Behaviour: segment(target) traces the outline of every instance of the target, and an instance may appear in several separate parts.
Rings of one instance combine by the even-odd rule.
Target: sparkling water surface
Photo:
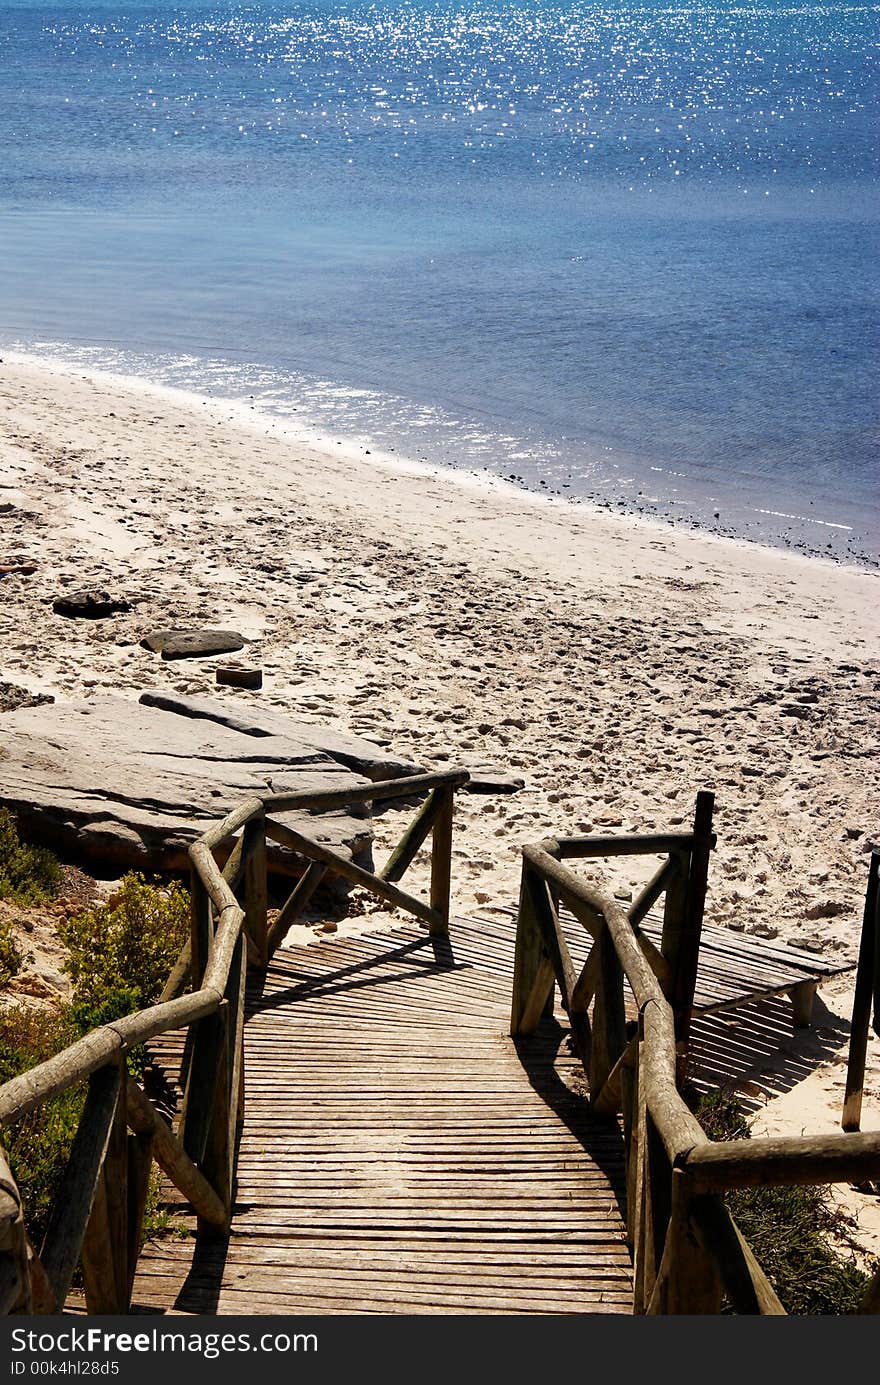
[[[877,493],[878,5],[305,3],[299,5],[27,4],[0,4],[0,343],[253,403],[277,415],[433,462],[491,470],[568,498],[593,497],[843,556],[876,558],[880,545]]]

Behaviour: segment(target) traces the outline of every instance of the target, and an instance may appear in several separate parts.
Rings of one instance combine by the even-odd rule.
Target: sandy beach
[[[242,698],[369,736],[428,767],[490,767],[525,781],[513,796],[460,796],[454,846],[453,907],[467,913],[516,901],[520,845],[552,833],[663,828],[689,822],[697,789],[715,790],[718,845],[711,866],[707,921],[768,939],[777,937],[830,958],[856,961],[870,846],[880,835],[871,771],[880,745],[879,573],[526,494],[501,482],[419,468],[328,437],[305,442],[244,408],[6,357],[0,369],[0,564],[30,568],[2,576],[0,679],[62,699],[114,691],[133,697],[149,687]],[[215,688],[215,659],[166,664],[138,643],[151,628],[191,623],[237,629],[252,642],[244,653],[265,675],[260,693]],[[793,1092],[759,1106],[759,1128],[822,1131],[838,1124],[846,1045]],[[51,600],[66,590],[102,586],[135,602],[132,612],[99,621],[75,621],[53,614]],[[878,1200],[852,1193],[861,1244],[880,1250]],[[880,1127],[880,1043],[871,1038],[864,1126]],[[822,993],[831,1016],[848,1018],[851,976]],[[637,877],[625,865],[612,884],[627,889]],[[391,840],[399,823],[379,823]]]

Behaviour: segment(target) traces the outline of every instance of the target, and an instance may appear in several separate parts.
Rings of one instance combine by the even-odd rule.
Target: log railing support
[[[95,1190],[94,1201],[83,1241],[81,1254],[87,1310],[91,1314],[123,1314],[129,1310],[129,1170],[126,1114],[124,1098],[116,1101],[105,1154]],[[126,1078],[124,1058],[120,1060],[119,1093],[123,1093]]]
[[[28,1257],[28,1247],[20,1194],[8,1164],[4,1150],[0,1147],[0,1316],[14,1312],[29,1313],[35,1311],[32,1296]]]
[[[449,786],[433,790],[437,797],[437,809],[432,828],[431,878],[430,887],[430,906],[437,918],[428,925],[431,936],[447,936],[449,930],[451,880],[451,862],[454,804],[454,790]]]
[[[594,1104],[598,1102],[613,1069],[627,1046],[624,995],[624,973],[607,925],[599,934],[594,946],[598,950],[599,974],[593,1010],[591,1055],[589,1065],[590,1094]]]
[[[524,864],[521,882],[520,901],[516,936],[510,1034],[515,1037],[532,1033],[540,1020],[549,996],[553,993],[555,975],[553,966],[546,952],[536,907],[531,873]]]
[[[87,1229],[106,1152],[115,1126],[120,1089],[120,1065],[115,1062],[92,1073],[84,1108],[73,1143],[60,1190],[40,1254],[40,1258],[52,1292],[56,1311],[60,1311],[65,1302]]]
[[[880,1034],[880,849],[874,849],[871,854],[853,1003],[851,1031],[844,1102],[841,1125],[844,1131],[858,1131],[860,1127],[868,1038],[873,1007],[875,1032]]]
[[[258,814],[244,825],[242,837],[242,851],[245,887],[244,893],[245,927],[252,949],[255,966],[264,971],[268,965],[269,951],[267,924],[268,891],[267,872],[266,824],[264,814]]]

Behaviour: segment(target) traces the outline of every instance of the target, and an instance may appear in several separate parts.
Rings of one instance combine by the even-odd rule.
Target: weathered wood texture
[[[139,1264],[132,1306],[198,1313],[515,1313],[630,1312],[632,1288],[623,1217],[623,1152],[617,1123],[592,1118],[579,1087],[581,1066],[567,1053],[563,1029],[550,1018],[516,1045],[507,1035],[515,933],[511,921],[487,923],[457,919],[447,940],[409,924],[387,933],[278,950],[263,982],[251,976],[245,1031],[246,1105],[230,1243],[165,1241],[146,1247]],[[167,1039],[155,1052],[171,1057]]]
[[[514,954],[514,919],[499,917],[452,921],[451,937],[432,939],[413,924],[387,933],[277,951],[263,985],[251,977],[245,1033],[246,1105],[230,1242],[162,1242],[147,1246],[139,1265],[132,1306],[179,1312],[459,1313],[632,1311],[631,1266],[625,1241],[623,1149],[618,1124],[589,1115],[582,1072],[556,1022],[535,1016],[535,1031],[513,1042],[507,1037]],[[706,928],[696,994],[709,1010],[750,990],[783,990],[832,969],[813,957]],[[582,966],[593,940],[570,918],[565,928],[575,966]],[[155,1058],[168,1070],[181,1058],[179,1036],[169,1035],[153,1043]],[[637,1124],[638,1095],[631,1090],[630,1123]]]
[[[737,1010],[765,997],[790,996],[802,985],[813,986],[852,969],[852,963],[833,962],[780,942],[764,942],[727,929],[703,925],[693,1007],[694,1017]],[[574,966],[580,971],[590,953],[592,940],[564,906],[560,917]],[[651,912],[642,926],[648,945],[659,946],[661,938],[661,922]],[[636,1012],[628,985],[625,989],[628,1016],[632,1018]],[[515,916],[515,909],[506,910],[509,916]]]
[[[880,1033],[880,850],[875,849],[871,856],[853,1006],[850,1046],[842,1121],[844,1131],[857,1131],[860,1127],[868,1037],[872,1010],[874,1033]]]

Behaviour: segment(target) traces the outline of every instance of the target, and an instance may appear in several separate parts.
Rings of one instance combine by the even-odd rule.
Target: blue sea
[[[0,4],[0,346],[246,402],[296,424],[439,465],[491,472],[573,503],[590,500],[833,556],[876,562],[880,548],[878,493],[878,4],[545,2],[398,3],[394,0],[219,5],[106,1]]]

